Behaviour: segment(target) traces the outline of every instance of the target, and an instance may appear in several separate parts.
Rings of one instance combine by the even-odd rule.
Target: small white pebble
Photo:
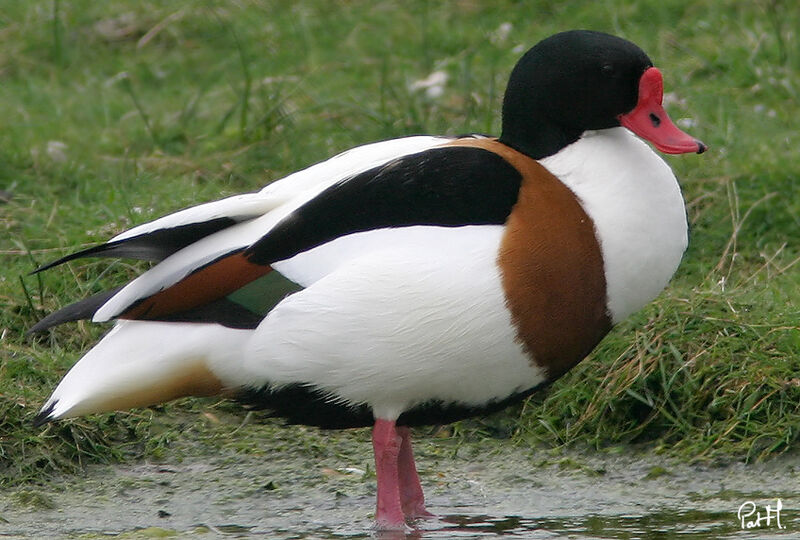
[[[504,44],[507,40],[510,34],[513,29],[513,24],[509,22],[502,22],[498,27],[498,28],[489,34],[489,39],[492,43],[496,45],[500,45]]]
[[[672,92],[668,92],[663,95],[663,106],[670,106],[674,105],[684,107],[686,104],[686,99],[679,97],[676,93]]]
[[[68,147],[65,142],[59,141],[48,141],[46,148],[46,152],[49,158],[53,161],[59,163],[64,163],[67,159],[66,150]]]
[[[448,79],[448,75],[446,72],[438,70],[433,72],[426,78],[415,81],[409,85],[409,89],[413,91],[424,90],[428,98],[439,98],[444,92],[444,87]]]
[[[433,86],[429,88],[425,91],[427,98],[435,99],[443,95],[444,91],[444,86]]]
[[[347,467],[338,469],[336,469],[340,472],[344,474],[350,474],[359,476],[363,476],[366,472],[367,471],[354,467]]]

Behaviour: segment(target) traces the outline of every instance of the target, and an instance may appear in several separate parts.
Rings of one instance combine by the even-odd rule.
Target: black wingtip
[[[33,335],[39,333],[43,332],[48,329],[60,323],[55,321],[51,314],[42,319],[35,324],[25,332],[25,336],[28,337]]]
[[[78,302],[69,305],[55,312],[48,315],[39,321],[26,332],[26,336],[36,333],[44,331],[52,327],[68,322],[92,318],[97,310],[118,292],[123,288],[121,286],[116,288],[98,293]]]
[[[65,256],[37,268],[30,273],[35,274],[76,259],[87,257],[113,257],[152,261],[160,261],[179,250],[203,238],[237,223],[235,219],[228,217],[219,217],[197,223],[190,223],[143,233],[136,236],[131,236],[118,240],[113,240]]]
[[[58,260],[42,265],[31,271],[26,275],[32,276],[49,269],[65,262],[59,259]]]
[[[96,256],[102,256],[103,252],[109,250],[109,243],[96,246],[76,252],[70,254],[40,266],[32,271],[31,271],[29,275],[34,275],[65,263],[76,259],[95,255]]]
[[[58,402],[59,401],[55,400],[49,405],[37,414],[37,415],[32,422],[34,427],[40,427],[45,424],[55,419],[51,417],[51,416]]]
[[[47,329],[49,327],[43,323],[44,319],[42,319],[24,333],[25,337],[29,337],[33,335],[41,332]]]

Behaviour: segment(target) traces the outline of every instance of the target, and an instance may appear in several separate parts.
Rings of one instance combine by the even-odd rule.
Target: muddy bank
[[[441,519],[422,523],[407,538],[667,538],[747,538],[800,537],[800,457],[784,457],[765,464],[734,464],[721,467],[687,466],[650,454],[641,455],[539,451],[499,444],[452,447],[431,439],[418,445],[418,460],[430,507]],[[165,536],[195,538],[236,537],[289,538],[370,538],[370,516],[373,511],[375,482],[371,467],[368,443],[362,445],[322,457],[286,450],[256,454],[225,451],[215,456],[192,456],[180,461],[129,466],[89,466],[83,475],[58,478],[43,486],[18,487],[0,494],[0,537],[100,537],[149,538]],[[762,516],[760,527],[743,530],[736,511],[747,501],[752,501]],[[764,520],[767,503],[775,510],[777,498],[782,504],[779,529],[775,515],[769,524]]]

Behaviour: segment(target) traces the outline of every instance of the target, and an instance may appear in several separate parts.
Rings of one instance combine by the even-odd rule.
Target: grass
[[[512,437],[518,444],[582,444],[597,447],[642,443],[692,459],[768,457],[795,447],[800,430],[800,137],[794,121],[800,113],[799,13],[789,1],[533,2],[315,1],[89,2],[53,0],[2,4],[0,13],[0,189],[13,194],[0,208],[0,485],[23,482],[92,462],[174,455],[177,440],[190,439],[243,452],[242,433],[275,435],[271,422],[242,426],[231,406],[191,399],[165,409],[95,416],[34,430],[29,422],[59,378],[105,329],[82,323],[66,325],[43,337],[25,337],[25,332],[42,314],[137,274],[143,264],[86,260],[35,277],[27,274],[34,266],[181,207],[249,190],[357,144],[415,133],[499,132],[499,103],[508,73],[523,51],[541,38],[567,28],[584,27],[617,33],[641,45],[664,72],[670,115],[712,147],[706,155],[667,158],[682,181],[691,224],[691,246],[670,288],[656,301],[617,328],[589,358],[542,395],[493,418],[459,424],[447,432],[466,441],[479,436]],[[438,70],[448,75],[442,96],[434,97],[412,86]],[[208,422],[221,409],[228,422]]]

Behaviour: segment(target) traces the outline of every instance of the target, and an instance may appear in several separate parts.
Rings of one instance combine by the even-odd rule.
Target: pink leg
[[[426,510],[424,496],[415,464],[411,441],[409,428],[403,426],[396,429],[401,438],[401,442],[398,460],[399,487],[402,510],[407,518],[428,518],[435,516]]]
[[[372,436],[377,478],[377,505],[375,518],[377,528],[381,530],[400,530],[405,529],[405,518],[401,503],[398,464],[401,448],[402,438],[395,429],[395,422],[391,420],[377,419],[373,428]]]

